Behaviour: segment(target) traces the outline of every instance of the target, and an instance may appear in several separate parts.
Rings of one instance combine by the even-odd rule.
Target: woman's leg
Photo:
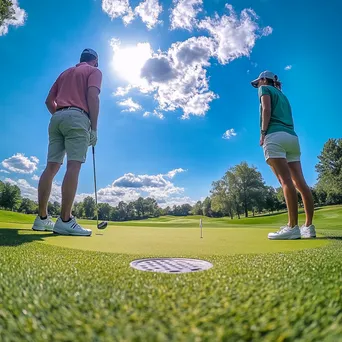
[[[298,225],[298,202],[296,189],[293,183],[289,166],[285,158],[270,158],[266,161],[270,166],[277,177],[281,185],[283,190],[286,203],[287,204],[289,221],[288,224],[291,228]]]
[[[314,213],[314,202],[311,190],[310,189],[306,182],[302,171],[301,162],[297,161],[298,162],[292,162],[288,164],[293,182],[295,186],[301,194],[303,200],[306,217],[305,226],[308,227],[312,224]]]

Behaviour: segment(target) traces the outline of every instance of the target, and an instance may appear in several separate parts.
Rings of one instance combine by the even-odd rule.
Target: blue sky
[[[46,162],[47,144],[47,128],[50,116],[44,105],[45,98],[52,84],[61,72],[77,63],[81,51],[87,46],[99,52],[103,81],[97,150],[98,184],[100,191],[100,200],[115,204],[120,200],[134,200],[141,194],[153,196],[163,205],[195,201],[208,195],[212,181],[219,179],[227,169],[242,161],[255,165],[261,172],[267,184],[277,186],[277,181],[266,165],[259,144],[259,118],[257,93],[248,83],[266,68],[277,73],[284,84],[283,89],[292,104],[296,130],[301,140],[303,169],[309,184],[313,186],[316,180],[315,166],[317,158],[327,138],[341,138],[342,117],[339,110],[340,90],[338,81],[341,77],[340,62],[341,49],[338,33],[342,31],[342,23],[339,17],[342,6],[338,1],[330,1],[328,6],[314,6],[308,1],[242,0],[229,2],[230,8],[226,1],[192,0],[161,1],[155,0],[130,1],[124,0],[51,0],[43,5],[27,0],[15,1],[17,19],[0,28],[1,82],[0,110],[2,121],[1,132],[3,145],[0,151],[0,179],[6,179],[20,186],[24,195],[35,198],[37,182]],[[80,175],[78,199],[93,192],[91,153]],[[59,172],[53,190],[53,199],[58,199],[63,172]],[[234,129],[229,139],[223,139],[224,132]],[[117,95],[119,89],[127,94]]]

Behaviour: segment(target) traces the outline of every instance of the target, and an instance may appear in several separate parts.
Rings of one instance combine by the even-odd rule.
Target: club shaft
[[[96,173],[95,156],[95,147],[93,146],[92,145],[93,162],[93,169],[94,179],[95,197],[95,208],[97,223],[97,228],[98,226],[98,207],[97,194],[97,190]]]

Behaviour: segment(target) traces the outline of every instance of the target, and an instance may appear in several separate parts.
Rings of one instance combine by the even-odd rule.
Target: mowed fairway
[[[316,240],[282,241],[267,241],[267,233],[275,230],[286,221],[286,214],[237,220],[204,218],[204,238],[200,240],[199,217],[176,218],[170,217],[123,223],[111,223],[102,235],[96,235],[95,222],[81,221],[85,226],[95,229],[91,238],[65,237],[31,231],[32,216],[0,211],[0,341],[238,341],[251,340],[274,341],[342,341],[342,207],[328,207],[316,211],[316,222],[320,235]],[[136,258],[149,256],[200,257],[213,263],[214,267],[208,271],[191,274],[174,275],[140,272],[129,268],[129,263]]]

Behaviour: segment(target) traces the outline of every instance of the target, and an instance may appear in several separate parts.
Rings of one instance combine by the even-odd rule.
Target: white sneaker
[[[55,224],[52,220],[50,216],[43,220],[39,217],[41,216],[37,216],[35,220],[33,225],[32,230],[37,231],[51,231],[52,233]]]
[[[302,239],[303,238],[316,238],[316,232],[314,224],[307,227],[304,224],[300,229]]]
[[[92,230],[83,228],[77,223],[75,218],[74,217],[68,222],[63,222],[63,220],[59,217],[54,227],[53,232],[57,234],[63,235],[82,236],[91,236],[92,232]]]
[[[301,234],[300,230],[298,226],[296,226],[292,228],[288,226],[284,226],[280,228],[278,232],[268,234],[268,238],[272,240],[290,240],[301,239]]]

